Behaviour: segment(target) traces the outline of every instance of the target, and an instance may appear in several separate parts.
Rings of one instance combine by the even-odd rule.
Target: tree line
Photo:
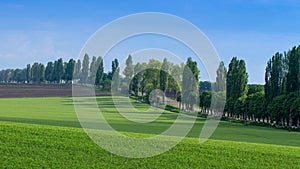
[[[300,99],[299,95],[300,85],[300,46],[291,48],[288,52],[280,53],[276,53],[267,63],[265,71],[265,85],[248,84],[248,74],[246,70],[246,64],[244,60],[233,57],[227,67],[221,62],[216,72],[217,76],[215,82],[200,82],[200,70],[198,69],[197,62],[192,60],[192,58],[188,58],[186,63],[175,64],[165,59],[162,62],[157,60],[151,59],[147,62],[133,64],[132,55],[128,56],[124,70],[120,73],[119,62],[116,58],[111,62],[111,71],[104,72],[103,58],[93,56],[90,61],[89,55],[85,54],[82,61],[71,59],[66,63],[61,58],[53,62],[48,62],[46,66],[40,63],[28,64],[26,68],[22,69],[8,69],[0,71],[0,82],[5,83],[59,84],[69,84],[73,83],[80,84],[90,84],[102,90],[110,90],[122,94],[130,95],[155,104],[165,103],[165,96],[175,99],[180,102],[179,108],[185,110],[194,110],[196,102],[201,112],[207,114],[219,112],[223,112],[223,110],[217,110],[216,105],[211,105],[211,98],[216,97],[220,105],[225,104],[224,117],[239,119],[256,122],[269,123],[284,127],[299,127],[300,113]],[[154,89],[158,89],[165,94],[160,97],[149,97]],[[160,93],[154,93],[155,96]]]
[[[291,48],[288,52],[281,53],[277,52],[267,63],[265,71],[265,83],[263,86],[259,85],[247,85],[247,81],[248,75],[245,66],[245,62],[236,58],[232,59],[228,67],[228,71],[226,77],[226,89],[227,87],[225,113],[224,115],[228,117],[242,119],[246,121],[249,120],[256,122],[268,123],[285,128],[299,128],[300,114],[300,46]]]
[[[67,62],[66,62],[61,58],[52,62],[48,62],[46,66],[43,64],[37,62],[31,65],[29,63],[26,68],[20,69],[6,69],[0,71],[0,83],[16,83],[39,84],[70,84],[75,81],[83,83],[90,83],[97,76],[95,84],[99,83],[103,79],[109,78],[111,73],[105,74],[104,72],[104,68],[99,68],[95,66],[98,65],[103,64],[103,61],[101,57],[97,57],[93,56],[90,64],[90,59],[87,53],[84,57],[82,63],[80,59],[77,60],[71,59]],[[105,78],[99,79],[100,76]]]
[[[265,108],[262,112],[264,117],[268,120],[275,120],[278,125],[285,126],[295,126],[299,127],[300,115],[300,97],[299,93],[300,89],[300,46],[294,47],[288,51],[283,53],[276,53],[268,62],[266,67],[265,78],[265,84],[264,88],[265,94]],[[268,112],[274,112],[271,114]]]

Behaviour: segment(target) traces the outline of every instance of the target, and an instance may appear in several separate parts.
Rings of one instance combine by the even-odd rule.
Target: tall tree
[[[80,59],[78,59],[75,66],[74,79],[78,80],[79,78],[80,80],[81,74],[81,68],[82,64]]]
[[[66,73],[66,83],[70,83],[72,82],[75,69],[75,60],[72,59],[71,58],[67,64],[66,69],[65,75]]]
[[[244,60],[240,60],[239,62],[238,69],[238,75],[237,79],[238,85],[238,92],[240,93],[239,97],[243,97],[246,96],[246,95],[248,91],[248,74],[246,70],[245,60],[244,62]]]
[[[173,96],[176,100],[180,92],[180,88],[182,80],[183,69],[182,69],[181,65],[176,64],[172,66],[171,65],[170,77],[169,75],[168,82],[168,87],[171,91],[173,94]]]
[[[27,83],[30,83],[31,81],[31,65],[29,64],[27,64],[26,73],[26,79]]]
[[[286,67],[284,66],[284,62],[285,62],[282,54],[278,53],[277,53],[268,61],[267,66],[265,72],[265,96],[267,103],[270,103],[275,97],[280,95],[284,93],[284,82],[286,71]]]
[[[229,101],[232,99],[236,98],[238,98],[233,95],[235,95],[234,92],[235,94],[236,85],[235,81],[236,79],[238,68],[237,69],[238,64],[238,60],[237,57],[233,57],[228,67],[228,69],[226,81],[227,90],[226,95],[227,95],[226,100]],[[230,105],[229,107],[232,108],[234,106]],[[230,109],[229,111],[233,111],[234,110]]]
[[[120,74],[119,74],[120,72],[118,59],[114,59],[112,62],[112,72],[111,74],[112,78],[111,76],[112,84],[112,90],[114,93],[118,93],[119,92],[120,80]]]
[[[221,62],[220,62],[217,72],[216,82],[215,86],[215,90],[216,92],[221,91],[225,91],[226,89],[226,77],[227,71],[223,61]]]
[[[182,89],[182,96],[181,100],[184,106],[181,106],[184,108],[188,110],[193,110],[194,108],[193,106],[196,104],[198,99],[199,99],[198,94],[199,94],[198,90],[199,82],[199,74],[200,72],[197,66],[197,62],[191,60],[193,59],[188,57],[186,65],[183,72]]]
[[[97,62],[99,63],[98,66],[96,74],[95,83],[96,86],[100,86],[103,82],[104,70],[103,61],[102,57],[98,57]]]
[[[288,71],[286,79],[286,91],[287,93],[294,92],[300,89],[299,84],[300,79],[298,78],[300,77],[299,73],[300,51],[300,46],[296,47],[294,47],[288,52],[287,57]]]
[[[33,64],[31,70],[32,78],[32,82],[36,84],[40,84],[44,82],[44,74],[45,70],[44,65],[40,63],[40,64],[36,62],[36,63]]]
[[[89,67],[90,63],[89,62],[89,58],[88,54],[85,54],[83,59],[82,66],[82,70],[81,77],[80,79],[82,83],[88,83],[89,71]]]
[[[168,87],[168,78],[170,70],[169,71],[170,67],[170,63],[166,60],[168,59],[164,58],[161,69],[160,70],[160,80],[159,78],[160,84],[160,88],[163,92],[164,93],[163,96],[163,103],[165,103],[165,97],[166,91]]]
[[[97,59],[94,55],[92,58],[92,61],[90,65],[90,73],[89,80],[91,84],[95,84],[95,80],[98,66],[97,63]]]
[[[64,70],[63,61],[61,57],[59,60],[58,58],[57,64],[57,68],[55,74],[56,72],[57,79],[57,83],[61,83],[63,76]]]
[[[20,69],[16,68],[18,69],[13,70],[13,76],[12,81],[18,83],[25,83],[26,81],[26,69]]]
[[[132,91],[130,84],[130,82],[134,73],[134,68],[133,64],[132,57],[133,56],[129,55],[126,61],[126,66],[123,72],[123,73],[125,77],[125,83],[126,81],[125,87],[129,89],[129,93],[133,92]]]
[[[44,83],[45,79],[45,66],[44,65],[40,63],[39,66],[39,83]]]
[[[45,79],[46,81],[51,83],[53,81],[53,77],[52,77],[54,69],[54,65],[53,62],[48,62],[45,70]]]
[[[134,67],[134,76],[131,82],[131,85],[130,85],[133,92],[136,97],[138,97],[141,86],[141,82],[143,74],[142,67],[143,66],[139,63],[137,63]]]
[[[271,61],[270,59],[267,63],[267,65],[265,69],[265,83],[264,87],[265,97],[267,104],[268,104],[272,101],[273,97],[271,93],[271,83],[270,79],[271,73]]]
[[[142,96],[144,96],[144,95],[146,92],[147,81],[146,78],[147,72],[146,74],[147,70],[146,72],[147,69],[146,69],[148,65],[146,64],[148,63],[141,63],[141,70],[142,70],[144,71],[140,71],[141,78],[140,87],[140,91]]]
[[[141,85],[145,86],[145,90],[148,101],[150,101],[150,99],[154,99],[153,102],[156,105],[158,103],[158,99],[157,94],[156,92],[153,93],[153,97],[151,98],[149,97],[151,93],[154,89],[159,89],[159,71],[161,68],[161,62],[158,62],[160,61],[154,59],[150,59],[147,65],[147,68],[144,73],[144,78],[142,82],[143,84]]]
[[[32,82],[36,84],[39,83],[39,65],[37,62],[33,64],[31,70],[32,78]]]
[[[227,99],[226,105],[226,109],[230,114],[230,116],[234,115],[231,113],[238,112],[233,110],[238,107],[240,106],[236,106],[236,102],[243,103],[244,101],[244,97],[246,97],[247,91],[248,85],[247,87],[248,79],[248,75],[246,71],[246,68],[244,60],[239,60],[235,57],[233,57],[229,65],[229,68],[227,73],[226,82],[226,90],[227,88],[226,97],[226,101]]]

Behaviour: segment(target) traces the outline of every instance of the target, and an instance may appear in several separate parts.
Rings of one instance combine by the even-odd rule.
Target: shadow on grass
[[[133,132],[147,134],[158,134],[162,132],[172,124],[170,123],[160,123],[158,122],[154,123],[150,123],[146,125],[133,123],[134,122],[114,121],[108,124],[112,125],[110,126],[113,128],[117,131],[124,132]],[[26,118],[8,117],[0,117],[0,121],[7,122],[12,122],[28,124],[46,125],[50,126],[67,127],[77,128],[81,128],[80,122],[76,121],[56,120],[35,119]],[[88,125],[91,126],[91,129],[98,129],[99,124],[95,122],[95,123],[90,122],[92,123]]]
[[[113,102],[111,97],[105,96],[107,97],[97,97],[98,106],[102,111],[107,118],[107,122],[111,125],[111,127],[118,131],[123,132],[132,132],[150,134],[158,134],[164,131],[170,127],[174,122],[178,116],[178,108],[173,106],[167,105],[164,110],[169,112],[162,113],[160,117],[155,121],[148,123],[136,123],[131,121],[127,119],[122,116],[116,110]],[[81,128],[80,122],[76,118],[68,119],[61,119],[57,118],[47,119],[32,117],[23,118],[17,117],[0,117],[0,121],[13,122],[31,124],[46,125],[53,126],[68,127]],[[150,107],[150,105],[134,100],[131,100],[132,105],[138,109],[141,109],[141,111]],[[99,125],[97,122],[91,120],[90,125],[92,129],[97,129]],[[62,103],[64,105],[73,105],[73,101],[68,99],[69,100],[63,100]],[[83,102],[81,103],[77,103],[82,105],[81,106],[87,107],[91,104]],[[185,122],[180,124],[185,125]],[[125,104],[125,102],[119,104]]]
[[[32,124],[46,125],[55,126],[68,127],[81,128],[81,126],[79,122],[77,121],[60,120],[38,119],[25,118],[11,117],[0,117],[0,121],[13,122],[21,123]]]

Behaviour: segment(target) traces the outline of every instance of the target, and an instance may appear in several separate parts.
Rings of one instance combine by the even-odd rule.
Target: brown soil
[[[28,97],[56,97],[61,96],[59,97],[66,96],[72,96],[72,85],[64,85],[46,84],[42,85],[26,84],[0,84],[0,98],[7,98]],[[80,87],[80,88],[82,92],[81,94],[79,93],[78,95],[82,96],[89,95],[85,93],[89,93],[94,90],[94,88],[88,87]],[[96,92],[97,97],[98,96],[103,95],[108,95],[100,92]],[[88,92],[83,92],[85,91],[81,89],[83,88]]]

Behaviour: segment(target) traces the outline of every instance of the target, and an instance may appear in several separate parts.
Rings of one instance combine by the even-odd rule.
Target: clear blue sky
[[[85,42],[95,31],[105,24],[113,20],[126,15],[141,12],[161,12],[176,15],[189,21],[195,25],[205,33],[215,46],[222,60],[228,64],[233,55],[246,60],[250,83],[264,83],[264,70],[267,60],[277,51],[282,52],[290,48],[295,45],[300,45],[300,1],[294,0],[240,0],[214,1],[202,1],[198,0],[185,2],[186,1],[136,0],[119,1],[63,0],[34,1],[26,0],[21,1],[9,0],[2,0],[0,3],[0,19],[1,23],[0,28],[0,69],[8,68],[25,67],[27,63],[52,61],[60,57],[64,59],[76,58]]]

